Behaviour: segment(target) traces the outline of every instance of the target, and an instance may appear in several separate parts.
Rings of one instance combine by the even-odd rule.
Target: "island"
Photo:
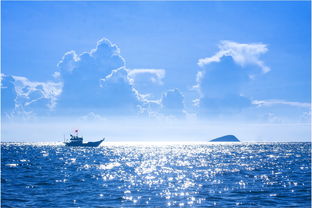
[[[239,140],[233,135],[227,135],[220,137],[210,140],[210,142],[240,142],[240,140]]]

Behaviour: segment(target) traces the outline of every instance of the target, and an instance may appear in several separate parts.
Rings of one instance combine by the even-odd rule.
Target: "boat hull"
[[[99,141],[93,142],[89,142],[85,143],[79,142],[65,142],[65,146],[80,147],[98,147],[104,140],[104,139]]]

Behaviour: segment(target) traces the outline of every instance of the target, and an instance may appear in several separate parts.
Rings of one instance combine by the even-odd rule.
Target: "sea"
[[[66,147],[60,143],[1,143],[1,207],[100,207],[265,207],[311,207],[311,143],[247,143],[238,143],[103,143],[99,148],[81,147]]]

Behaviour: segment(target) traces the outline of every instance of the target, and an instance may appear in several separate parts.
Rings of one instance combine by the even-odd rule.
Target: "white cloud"
[[[165,70],[163,69],[132,69],[128,71],[128,76],[131,82],[131,83],[135,84],[136,80],[137,77],[141,75],[148,75],[150,76],[149,79],[152,83],[159,84],[163,84],[162,80],[165,76]]]
[[[70,72],[74,70],[78,61],[80,60],[80,58],[76,53],[76,52],[72,50],[67,52],[66,52],[60,61],[58,62],[57,67],[61,69],[62,70],[68,70]]]
[[[266,44],[258,43],[253,43],[247,44],[224,40],[219,43],[219,51],[210,57],[199,59],[197,64],[202,68],[196,73],[196,84],[192,87],[197,91],[198,95],[193,101],[193,105],[199,108],[201,114],[229,113],[236,112],[251,106],[250,99],[242,95],[244,83],[255,79],[257,73],[255,70],[261,69],[261,73],[267,73],[270,69],[260,58],[260,56],[266,53],[268,49]]]
[[[201,90],[201,83],[205,75],[205,71],[198,71],[196,75],[196,85],[195,85],[191,88],[195,90],[199,93],[200,97],[203,96]]]
[[[66,52],[62,58],[57,65],[57,66],[63,76],[67,73],[73,74],[82,73],[86,76],[91,76],[92,74],[103,77],[111,73],[112,70],[121,67],[125,67],[125,59],[121,56],[119,47],[106,38],[101,38],[97,43],[95,48],[87,52],[84,52],[79,55],[73,50]]]
[[[150,99],[150,94],[143,94],[138,91],[134,86],[129,76],[129,70],[123,67],[111,71],[113,72],[105,77],[106,78],[101,79],[101,86],[105,92],[109,99],[110,93],[114,93],[114,95],[117,91],[120,96],[118,99],[110,100],[111,104],[115,106],[121,105],[130,106],[133,111],[133,113],[137,113],[141,115],[145,115],[151,117],[158,116],[161,110],[161,100],[154,99]]]
[[[104,87],[103,83],[110,81],[115,83],[120,82],[126,82],[130,81],[128,79],[128,75],[127,77],[128,73],[127,71],[124,67],[120,67],[120,68],[112,70],[110,74],[106,76],[102,79],[101,78],[101,82],[100,86],[103,87]]]
[[[165,69],[159,69],[148,68],[138,69],[127,69],[125,59],[121,56],[119,47],[107,39],[103,38],[97,42],[96,47],[86,52],[79,54],[72,50],[65,53],[57,65],[57,70],[52,75],[55,81],[43,82],[34,82],[25,77],[18,76],[14,76],[14,91],[16,91],[16,95],[10,93],[10,99],[15,101],[15,108],[22,109],[28,112],[35,111],[41,109],[40,113],[44,111],[44,107],[53,110],[55,116],[60,114],[64,116],[72,115],[81,116],[88,115],[91,111],[96,115],[106,115],[149,114],[161,112],[161,102],[160,93],[161,89],[156,89],[163,84],[163,79],[165,76]],[[154,92],[158,90],[159,95],[155,97]],[[150,88],[153,83],[154,89]]]
[[[64,85],[63,93],[59,101],[60,108],[78,108],[82,111],[91,110],[95,113],[129,114],[133,114],[148,113],[148,111],[156,110],[155,105],[161,106],[156,99],[150,99],[151,95],[147,91],[144,95],[140,90],[147,88],[150,84],[161,85],[166,71],[162,69],[127,69],[124,58],[121,56],[119,47],[103,37],[97,44],[95,48],[81,54],[77,55],[75,51],[71,51],[65,54],[62,59],[58,64],[58,66]],[[82,112],[81,113],[86,114],[89,112]]]
[[[31,81],[25,77],[19,76],[13,76],[1,74],[1,93],[2,117],[12,119],[16,116],[26,118],[31,118],[39,113],[48,112],[54,111],[58,98],[62,91],[62,83],[49,81],[45,82],[39,82]]]
[[[52,76],[53,76],[54,79],[58,80],[61,76],[60,72],[56,71],[57,72],[54,72]]]
[[[111,74],[107,75],[105,78],[101,79],[100,85],[103,90],[103,98],[107,98],[107,99],[110,103],[110,105],[117,106],[132,106],[133,108],[137,108],[137,105],[141,104],[144,100],[144,96],[139,93],[132,85],[128,77],[128,70],[123,67],[120,68],[112,70]]]
[[[202,58],[198,60],[197,64],[201,67],[203,67],[203,66],[213,62],[220,62],[220,61],[223,56],[227,55],[226,51],[222,51],[222,50],[218,52],[213,56],[211,57]]]
[[[62,90],[62,83],[60,82],[33,82],[29,80],[25,77],[17,76],[12,76],[14,80],[15,91],[16,91],[17,96],[15,100],[16,102],[16,106],[19,107],[25,107],[31,105],[31,104],[40,101],[38,100],[43,100],[47,101],[46,106],[47,107],[51,110],[55,108],[56,102],[59,95],[61,94]]]
[[[199,107],[200,103],[200,99],[199,98],[195,98],[197,99],[192,100],[192,104],[196,107]]]
[[[281,105],[286,105],[296,107],[309,108],[311,107],[311,103],[301,102],[296,102],[281,100],[275,99],[277,100],[272,99],[274,100],[254,100],[253,99],[252,104],[259,106],[259,107],[264,106]]]
[[[219,51],[214,55],[212,57],[202,58],[198,60],[198,65],[202,67],[210,63],[215,62],[220,62],[222,57],[227,56],[231,56],[235,62],[236,63],[243,67],[247,65],[255,65],[261,68],[262,72],[266,73],[270,71],[269,67],[265,65],[263,61],[259,59],[260,56],[268,51],[267,46],[267,45],[260,43],[258,43],[244,44],[231,41],[222,41],[219,45]]]
[[[57,66],[61,75],[61,79],[64,84],[63,92],[60,98],[59,105],[59,109],[80,109],[78,113],[86,114],[91,111],[95,113],[122,113],[129,112],[133,113],[140,103],[139,94],[134,88],[128,77],[128,71],[126,68],[124,58],[121,56],[119,47],[104,37],[98,41],[95,48],[77,55],[75,51],[70,51],[65,54]]]

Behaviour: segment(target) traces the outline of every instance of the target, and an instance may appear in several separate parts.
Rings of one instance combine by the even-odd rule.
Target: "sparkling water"
[[[104,143],[102,147],[94,148],[66,147],[60,144],[46,144],[2,143],[1,148],[2,152],[2,174],[1,199],[2,207],[311,207],[311,143],[237,143],[151,144],[122,144]]]

